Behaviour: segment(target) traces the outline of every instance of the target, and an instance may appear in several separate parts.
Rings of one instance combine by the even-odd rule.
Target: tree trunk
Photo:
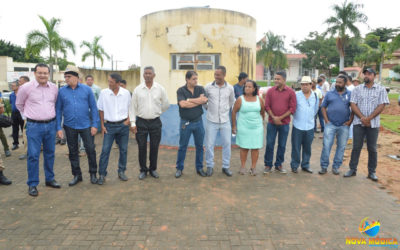
[[[339,70],[342,71],[344,70],[344,55],[340,55],[340,57]]]
[[[271,78],[271,72],[269,67],[267,67],[267,79],[268,81],[267,86],[270,86]]]
[[[52,52],[51,45],[49,45],[49,53],[50,57],[49,55],[50,66],[49,64],[50,70],[50,82],[53,82],[53,67],[52,56]]]
[[[382,78],[383,64],[384,57],[382,56],[380,63],[379,74],[379,78],[378,80],[381,84]]]
[[[94,68],[95,70],[96,68],[96,58],[97,57],[93,56]]]

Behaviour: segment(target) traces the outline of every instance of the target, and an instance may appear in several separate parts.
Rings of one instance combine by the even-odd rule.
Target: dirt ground
[[[388,157],[387,155],[400,155],[400,134],[395,133],[381,127],[378,140],[378,159],[377,176],[379,177],[379,181],[382,185],[382,189],[386,189],[390,193],[395,196],[400,200],[400,161]],[[366,176],[368,173],[367,167],[368,157],[368,153],[365,145],[363,149],[361,154],[358,168],[360,173]],[[400,115],[400,108],[398,105],[396,100],[392,100],[390,105],[386,107],[383,113],[393,115]],[[350,146],[345,152],[344,161],[344,166],[348,166],[350,160],[351,150]]]

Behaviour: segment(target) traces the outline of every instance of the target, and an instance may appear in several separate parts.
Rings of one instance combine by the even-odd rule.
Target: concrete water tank
[[[143,81],[143,68],[150,65],[154,67],[156,72],[155,81],[161,84],[166,88],[171,107],[162,117],[164,123],[162,144],[177,145],[179,138],[179,131],[178,126],[179,119],[176,94],[176,90],[185,84],[185,74],[187,70],[196,70],[199,75],[199,84],[204,85],[214,80],[213,76],[215,67],[219,65],[225,66],[227,70],[226,81],[234,86],[241,71],[248,73],[250,79],[255,79],[256,59],[256,20],[252,17],[243,13],[227,10],[207,8],[182,8],[151,13],[141,18],[141,48],[140,52],[141,64],[141,76]]]

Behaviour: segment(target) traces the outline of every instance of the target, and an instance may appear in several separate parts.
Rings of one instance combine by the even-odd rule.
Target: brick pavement
[[[68,187],[71,175],[66,146],[57,145],[57,151],[55,168],[56,178],[62,185],[60,191],[45,187],[42,167],[38,189],[40,194],[36,199],[28,196],[26,182],[26,162],[17,160],[21,150],[14,151],[13,156],[3,159],[7,167],[5,173],[14,183],[10,186],[0,186],[0,249],[214,249],[346,249],[345,237],[363,237],[358,231],[358,226],[362,218],[380,219],[381,225],[380,237],[395,237],[400,240],[400,202],[380,188],[379,184],[370,181],[360,174],[354,178],[348,179],[330,174],[319,176],[316,172],[319,168],[319,162],[322,140],[316,138],[313,145],[312,168],[315,172],[311,175],[300,171],[297,175],[290,173],[286,174],[272,173],[266,176],[241,176],[237,174],[239,167],[239,149],[233,149],[231,162],[236,174],[230,179],[221,173],[221,150],[216,150],[216,168],[212,178],[201,178],[194,173],[194,150],[188,151],[184,175],[179,179],[174,178],[177,149],[165,147],[159,152],[159,171],[161,178],[157,180],[149,177],[143,181],[138,180],[137,146],[135,140],[131,138],[128,153],[127,182],[120,182],[117,177],[118,150],[114,149],[110,157],[109,174],[105,186],[90,185],[86,156],[80,159],[84,174],[84,181],[74,187]],[[289,170],[290,152],[290,138],[284,166]],[[257,166],[259,173],[263,168],[263,148]],[[97,154],[100,154],[101,136],[96,136]],[[342,168],[342,173],[348,168]]]

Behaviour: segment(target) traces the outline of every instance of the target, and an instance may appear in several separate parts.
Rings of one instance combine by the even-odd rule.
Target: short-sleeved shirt
[[[297,103],[296,98],[296,93],[290,87],[286,86],[281,90],[276,86],[269,89],[265,96],[265,110],[268,112],[270,109],[275,116],[280,116],[284,114],[289,110],[293,115],[296,111],[296,107]],[[282,119],[282,124],[286,125],[290,123],[290,115]],[[273,124],[273,120],[271,116],[269,116],[268,121]]]
[[[129,91],[121,87],[120,86],[118,93],[115,95],[113,91],[108,88],[101,91],[97,104],[99,111],[104,111],[104,121],[115,122],[127,119],[129,115],[129,109],[131,101],[131,97]]]
[[[314,92],[311,92],[311,94],[308,99],[307,99],[304,94],[301,90],[296,92],[296,98],[297,102],[296,111],[293,116],[293,126],[300,130],[306,131],[309,130],[314,129],[315,124],[314,123],[315,115],[317,114],[319,106],[319,100],[317,96]]]
[[[203,112],[202,104],[192,108],[182,108],[179,104],[179,102],[183,100],[187,100],[189,98],[196,98],[200,97],[201,94],[205,95],[205,91],[203,87],[201,86],[195,86],[193,94],[192,93],[187,87],[187,85],[184,85],[177,90],[177,99],[179,108],[179,112],[181,119],[194,122],[200,120],[203,113]]]
[[[325,107],[327,110],[327,115],[329,120],[333,125],[337,126],[341,126],[350,119],[350,106],[351,92],[347,90],[346,89],[344,93],[340,94],[335,90],[328,92],[323,100],[322,107]]]
[[[239,85],[239,83],[236,84],[232,87],[234,87],[234,91],[235,97],[236,99],[242,95],[243,95],[243,88],[244,86]]]
[[[386,89],[380,84],[374,83],[370,89],[364,84],[359,85],[352,91],[351,98],[351,102],[357,105],[363,115],[367,117],[373,113],[373,112],[379,105],[384,104],[386,105],[389,104],[389,101]],[[380,128],[380,115],[371,120],[371,128]],[[361,119],[356,115],[353,122],[354,125],[362,125]]]

